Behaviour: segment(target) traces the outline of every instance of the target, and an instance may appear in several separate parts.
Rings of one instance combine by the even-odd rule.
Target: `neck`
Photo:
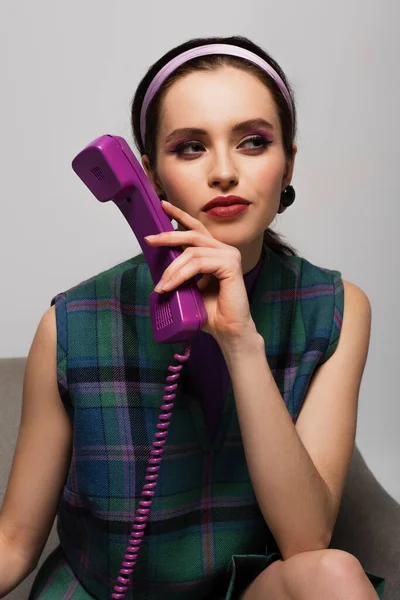
[[[263,238],[259,239],[261,240],[256,240],[251,244],[243,249],[239,248],[241,252],[242,258],[242,269],[243,275],[245,275],[255,268],[261,257],[263,244]]]

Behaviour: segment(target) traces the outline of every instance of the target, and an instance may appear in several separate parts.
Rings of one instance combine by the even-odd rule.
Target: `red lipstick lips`
[[[247,205],[251,203],[244,198],[234,195],[227,196],[219,196],[214,198],[204,206],[202,210],[206,211],[217,206],[229,206],[235,204],[243,204]]]

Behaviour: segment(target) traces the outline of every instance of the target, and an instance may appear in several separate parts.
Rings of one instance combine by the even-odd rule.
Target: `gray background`
[[[132,146],[129,124],[130,104],[135,88],[149,66],[171,47],[191,37],[242,34],[262,45],[281,65],[295,89],[299,117],[298,150],[293,180],[297,195],[295,204],[273,224],[313,264],[342,271],[342,277],[362,288],[371,300],[373,318],[370,350],[360,392],[357,445],[378,481],[400,502],[398,361],[399,314],[398,307],[399,274],[397,244],[399,194],[397,190],[400,88],[399,37],[400,3],[396,0],[339,0],[322,3],[318,0],[254,1],[223,1],[138,3],[130,1],[69,0],[68,4],[52,0],[2,0],[0,7],[0,126],[1,202],[0,235],[1,278],[0,311],[0,357],[26,356],[40,318],[55,294],[141,251],[127,224],[112,203],[100,205],[71,170],[71,159],[90,141],[106,132],[124,136]]]

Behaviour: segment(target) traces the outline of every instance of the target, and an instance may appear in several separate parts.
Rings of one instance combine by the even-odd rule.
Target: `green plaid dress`
[[[172,355],[183,350],[183,344],[158,344],[153,340],[149,311],[149,297],[154,285],[142,253],[57,295],[51,302],[56,306],[58,382],[61,398],[73,426],[73,444],[71,464],[59,501],[57,523],[60,545],[48,556],[38,572],[28,600],[109,600],[120,569],[143,485],[169,364],[177,364]],[[129,600],[165,600],[236,599],[257,575],[275,560],[282,558],[276,543],[259,510],[247,467],[231,383],[224,400],[221,416],[213,442],[208,439],[203,413],[183,368],[178,387],[156,489],[140,551],[125,598]],[[329,358],[337,347],[343,315],[344,291],[340,272],[317,267],[302,257],[279,256],[264,246],[265,254],[250,300],[251,313],[259,333],[263,336],[269,365],[288,411],[295,424],[315,369]],[[378,593],[382,595],[385,579],[368,573]]]

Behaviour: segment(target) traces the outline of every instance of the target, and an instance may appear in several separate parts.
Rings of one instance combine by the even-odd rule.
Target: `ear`
[[[155,175],[153,173],[150,168],[148,155],[142,155],[141,159],[142,161],[142,165],[146,173],[146,174],[155,190],[157,194],[161,194],[162,190],[158,183],[157,183]]]
[[[293,174],[295,159],[297,151],[297,146],[298,145],[294,144],[292,145],[293,151],[292,158],[287,161],[286,166],[285,172],[282,181],[283,186],[282,189],[282,193],[291,182]]]

